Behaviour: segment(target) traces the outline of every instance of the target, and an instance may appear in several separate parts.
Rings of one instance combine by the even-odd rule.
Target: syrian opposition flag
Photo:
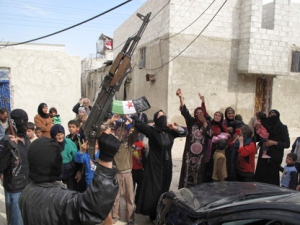
[[[123,115],[126,114],[135,114],[135,113],[144,111],[150,108],[151,107],[149,103],[146,98],[146,97],[143,96],[143,97],[137,99],[124,101],[114,100],[113,99],[112,108],[112,113],[117,114]]]
[[[132,100],[125,101],[113,100],[112,111],[112,113],[117,114],[123,115],[126,114],[135,114],[136,112],[135,108],[133,104]]]

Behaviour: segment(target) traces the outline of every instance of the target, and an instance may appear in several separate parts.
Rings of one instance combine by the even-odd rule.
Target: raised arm
[[[151,126],[148,125],[138,120],[135,120],[133,124],[136,129],[147,136],[149,138],[150,138],[152,133],[152,129]]]
[[[179,98],[180,102],[180,107],[183,107],[184,105],[184,99],[182,95],[182,92],[180,88],[178,88],[176,92],[176,94]]]
[[[210,121],[211,119],[211,118],[207,112],[205,102],[205,98],[202,94],[201,96],[201,93],[198,93],[198,95],[201,101],[201,108],[203,109],[203,113],[205,117],[209,117]]]
[[[82,106],[82,97],[81,97],[78,102],[73,108],[72,111],[77,114],[78,114],[78,110],[80,106],[81,104]]]
[[[170,130],[172,130],[175,135],[173,136],[176,137],[185,137],[187,134],[187,130],[181,126],[180,126],[176,123],[168,123],[167,125]]]
[[[184,102],[184,98],[183,98],[181,89],[179,89],[181,88],[177,89],[176,94],[179,97],[180,101],[180,110],[182,115],[185,119],[186,121],[187,126],[188,124],[193,122],[193,118],[190,114],[189,111],[186,106]]]

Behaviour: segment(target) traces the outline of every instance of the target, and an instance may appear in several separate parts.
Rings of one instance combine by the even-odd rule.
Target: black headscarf
[[[281,128],[283,124],[282,123],[280,120],[280,114],[277,110],[273,109],[269,111],[268,117],[263,120],[261,120],[262,125],[266,128],[269,133],[269,134],[276,135],[280,133],[281,132]],[[270,115],[273,111],[276,115],[277,116],[270,116]]]
[[[63,133],[65,136],[65,131],[63,126],[59,124],[54,124],[56,125],[53,125],[50,131],[50,136],[55,140],[56,140],[55,138],[58,133]],[[66,142],[65,139],[65,137],[63,141],[64,142],[58,142],[62,147],[63,149]]]
[[[227,116],[228,111],[233,111],[233,113],[235,113],[234,109],[231,107],[227,107],[225,110],[225,114],[224,112],[225,118],[225,125],[226,127],[230,127],[230,122],[234,121],[234,119],[229,119]]]
[[[46,106],[47,108],[47,104],[45,103],[41,103],[38,107],[38,113],[41,117],[46,119],[49,118],[49,114],[48,113],[44,113],[42,109]]]
[[[31,144],[28,151],[29,175],[29,179],[37,183],[47,182],[51,182],[60,180],[60,176],[62,172],[62,153],[61,155],[62,150],[61,146],[54,140],[46,137],[41,137],[43,138],[39,138],[33,142]]]
[[[157,117],[159,113],[159,112],[163,112],[164,111],[161,110],[157,111],[154,115],[153,120],[155,124],[155,127],[161,131],[165,131],[168,130],[167,123],[167,117],[165,115],[161,116],[158,118]]]

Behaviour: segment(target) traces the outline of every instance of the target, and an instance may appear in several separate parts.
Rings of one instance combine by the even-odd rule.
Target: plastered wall
[[[37,112],[38,105],[44,101],[49,107],[56,107],[62,118],[62,124],[65,128],[67,134],[68,132],[67,125],[68,121],[75,118],[75,115],[72,111],[73,106],[77,103],[80,96],[81,96],[80,85],[80,58],[76,56],[69,56],[64,51],[64,46],[58,45],[28,44],[17,46],[4,48],[0,50],[0,67],[9,67],[11,72],[10,76],[11,96],[12,109],[21,108],[25,110],[29,116],[29,121],[32,121]]]

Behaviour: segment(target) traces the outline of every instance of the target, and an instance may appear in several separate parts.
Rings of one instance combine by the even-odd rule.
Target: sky
[[[53,33],[71,26],[93,17],[126,1],[126,0],[61,0],[0,0],[0,42],[21,42],[44,36]],[[147,0],[132,0],[132,1],[109,13],[84,24],[64,32],[32,43],[56,44],[62,44],[66,46],[66,54],[80,56],[81,59],[88,58],[96,56],[96,43],[99,37],[102,33],[113,38],[113,31],[118,27]]]
[[[126,1],[126,0],[45,0],[0,0],[0,42],[23,42],[50,34],[74,25],[95,16],[120,4]],[[113,31],[117,28],[132,14],[142,5],[147,1],[145,0],[132,0],[132,1],[109,13],[96,19],[72,29],[32,43],[57,44],[65,45],[67,54],[78,56],[82,59],[96,56],[96,43],[99,37],[102,33],[113,38]],[[274,0],[263,0],[264,4]],[[300,0],[292,0],[292,2],[300,3]]]

